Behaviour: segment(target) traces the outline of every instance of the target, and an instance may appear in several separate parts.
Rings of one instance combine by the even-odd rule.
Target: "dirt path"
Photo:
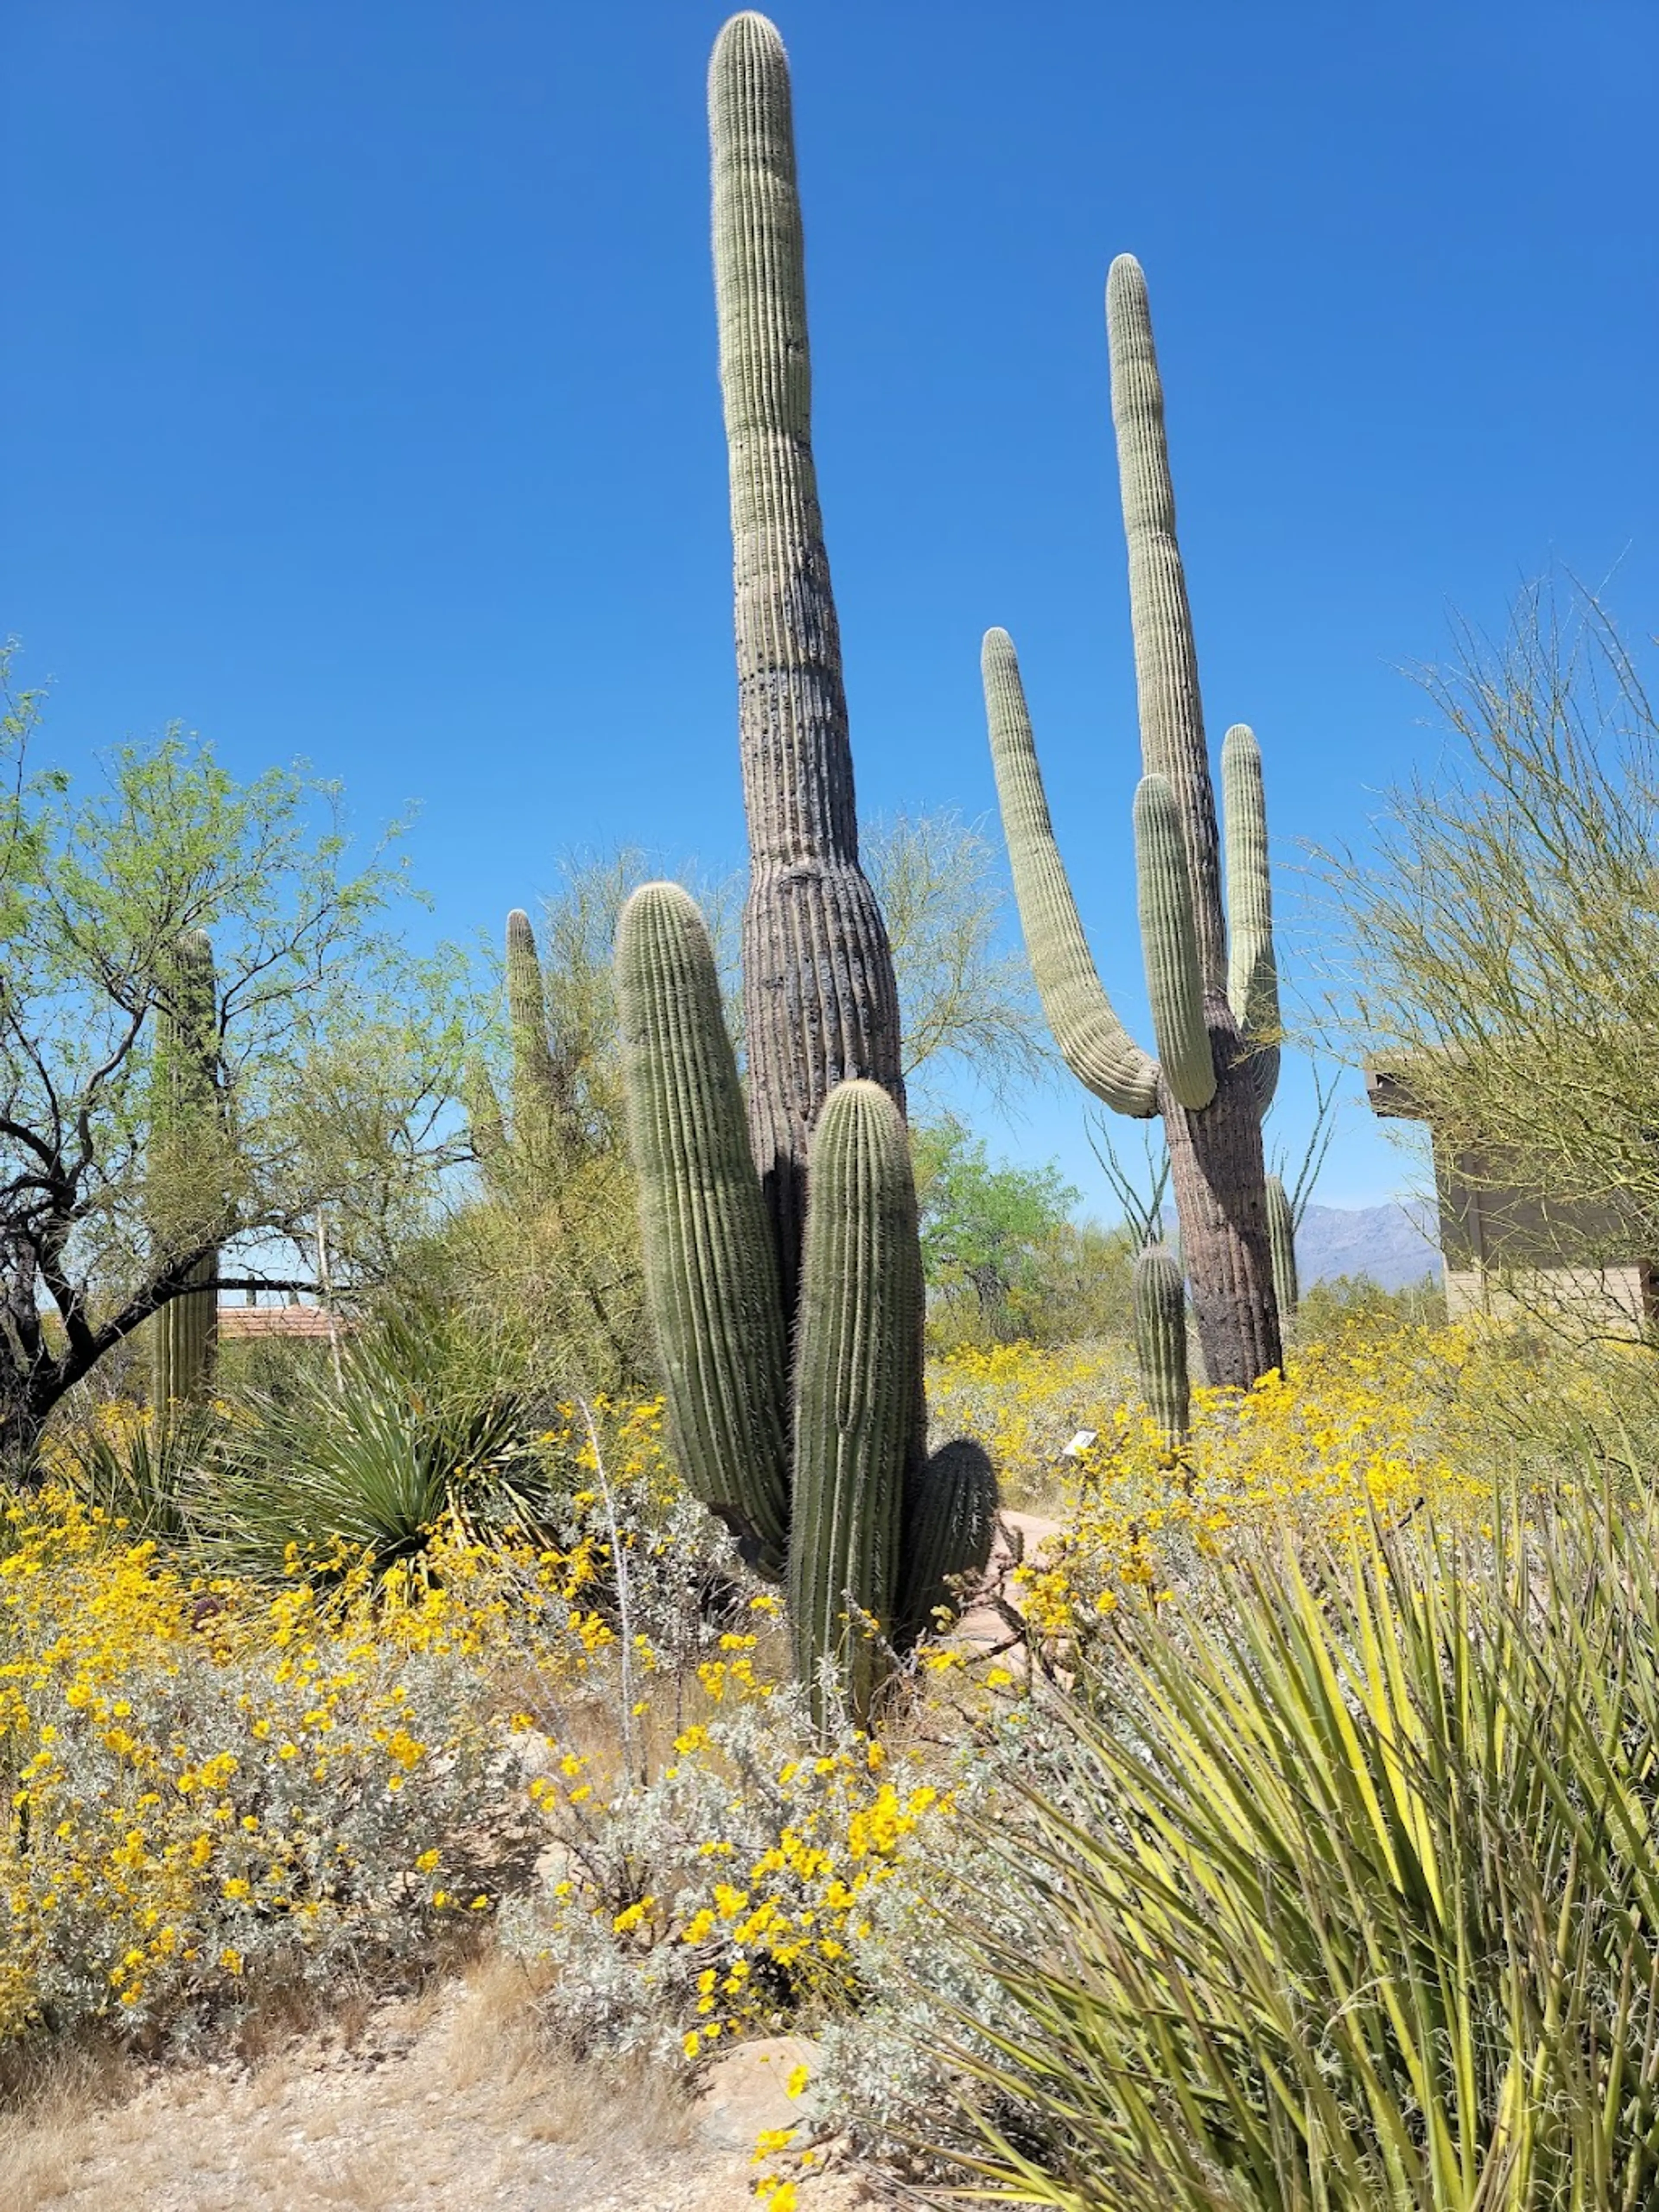
[[[11,2212],[56,2212],[82,2205],[108,2212],[305,2212],[311,2207],[392,2212],[506,2208],[506,2212],[756,2212],[748,2152],[726,2147],[774,2122],[763,2081],[757,2098],[746,2084],[721,2114],[686,2107],[666,2086],[636,2069],[607,2076],[552,2060],[537,2046],[521,1986],[499,1967],[483,1969],[426,1998],[380,2006],[348,2045],[337,2030],[311,2033],[264,2063],[158,2071],[125,2098],[89,2112],[71,2094],[0,2136],[0,2202]],[[828,2175],[799,2185],[799,2212],[844,2212],[879,2204],[848,2178]]]

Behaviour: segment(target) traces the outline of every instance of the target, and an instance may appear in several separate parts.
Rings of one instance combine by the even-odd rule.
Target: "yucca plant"
[[[147,1408],[120,1401],[96,1407],[85,1419],[61,1430],[51,1450],[51,1465],[67,1486],[94,1510],[125,1528],[132,1537],[176,1544],[188,1540],[215,1480],[223,1429],[222,1417],[214,1407],[176,1399]]]
[[[342,1545],[383,1572],[421,1561],[441,1527],[480,1540],[538,1529],[548,1510],[547,1485],[532,1444],[532,1408],[526,1395],[495,1375],[485,1348],[457,1343],[458,1325],[427,1315],[385,1316],[346,1345],[338,1372],[321,1361],[305,1367],[283,1393],[253,1397],[211,1514],[215,1546],[228,1562],[253,1572],[281,1571],[290,1544],[312,1565],[325,1560]]]
[[[1085,2212],[1530,2212],[1649,2207],[1659,2197],[1659,1517],[1650,1507],[1527,1529],[1516,1519],[1477,1555],[1432,1534],[1375,1541],[1316,1581],[1294,1565],[1247,1577],[1221,1625],[1142,1620],[1127,1631],[1108,1696],[1078,1708],[1065,1778],[999,1840],[1011,1872],[1033,1890],[1047,1944],[1000,1947],[959,1926],[1013,2011],[974,2062],[987,2149],[973,2167],[986,2197]]]

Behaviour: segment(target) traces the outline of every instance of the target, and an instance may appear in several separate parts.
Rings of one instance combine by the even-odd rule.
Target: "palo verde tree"
[[[1512,1275],[1509,1287],[1556,1327],[1604,1326],[1605,1306],[1587,1291],[1595,1270],[1659,1254],[1659,712],[1649,690],[1651,654],[1632,648],[1592,595],[1547,578],[1518,596],[1504,633],[1492,640],[1464,629],[1449,664],[1423,673],[1444,732],[1435,769],[1385,793],[1368,851],[1324,854],[1326,877],[1340,908],[1328,917],[1333,1026],[1348,1056],[1396,1075],[1462,1183],[1491,1195],[1498,1223],[1513,1211],[1527,1225],[1519,1261],[1509,1262],[1499,1234],[1482,1264]],[[1576,1307],[1565,1269],[1583,1273],[1583,1312]],[[1552,1268],[1554,1287],[1544,1297],[1538,1268]]]
[[[456,1142],[447,1133],[465,1016],[452,963],[422,963],[407,953],[392,910],[410,895],[403,866],[385,845],[353,869],[336,788],[282,769],[239,784],[204,746],[172,730],[159,743],[116,749],[93,788],[30,769],[26,753],[36,704],[27,695],[10,703],[3,726],[7,793],[0,836],[0,1452],[21,1473],[51,1409],[115,1346],[181,1297],[312,1283],[319,1211],[325,1211],[336,1281],[358,1286],[383,1278],[404,1238],[424,1217]],[[205,1269],[229,1249],[234,1262]],[[211,939],[210,968],[197,933]]]

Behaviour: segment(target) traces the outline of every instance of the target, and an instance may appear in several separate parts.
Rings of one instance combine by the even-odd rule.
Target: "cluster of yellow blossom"
[[[474,1817],[507,1660],[527,1661],[547,1680],[580,1674],[614,1638],[601,1599],[611,1561],[607,1532],[579,1518],[566,1546],[493,1553],[441,1529],[418,1562],[380,1573],[377,1563],[342,1543],[323,1558],[290,1558],[288,1585],[276,1589],[202,1574],[55,1485],[0,1515],[0,2039],[40,2022],[111,2016],[137,2026],[191,2007],[212,2008],[263,1959],[322,1965],[331,1944],[414,1942],[429,1912],[487,1905],[474,1886],[441,1887],[451,1834]],[[623,1450],[659,1462],[659,1407],[645,1405],[613,1419]]]
[[[1091,1368],[1083,1358],[1011,1346],[956,1355],[940,1382],[956,1425],[980,1436],[1020,1489],[1058,1504],[1062,1533],[1018,1571],[1021,1605],[1040,1649],[1073,1650],[1133,1591],[1160,1601],[1200,1563],[1264,1544],[1338,1540],[1376,1516],[1386,1525],[1429,1500],[1442,1515],[1482,1510],[1491,1493],[1478,1443],[1480,1401],[1492,1393],[1505,1348],[1488,1334],[1466,1327],[1402,1329],[1385,1340],[1351,1338],[1304,1346],[1249,1392],[1195,1389],[1189,1438],[1173,1451],[1139,1402],[1122,1395],[1115,1370]],[[1067,1458],[1064,1442],[1080,1430],[1094,1438]]]
[[[901,1756],[860,1733],[830,1747],[795,1740],[787,1722],[777,1733],[757,1733],[748,1724],[771,1709],[776,1686],[755,1671],[755,1636],[725,1635],[721,1656],[700,1668],[710,1717],[683,1728],[652,1790],[663,1833],[677,1838],[638,1893],[607,1894],[590,1872],[607,1854],[583,1850],[607,1821],[639,1817],[640,1800],[626,1781],[597,1801],[593,1762],[572,1751],[531,1785],[531,1795],[562,1835],[574,1841],[572,1874],[555,1886],[555,1920],[575,1916],[601,1925],[683,2010],[682,2049],[694,2058],[723,2037],[846,2006],[858,1993],[852,1947],[866,1933],[872,1889],[891,1878],[917,1830],[951,1812],[953,1800]],[[624,1880],[637,1866],[636,1854],[625,1849],[607,1856]],[[775,1756],[781,1735],[794,1755]]]

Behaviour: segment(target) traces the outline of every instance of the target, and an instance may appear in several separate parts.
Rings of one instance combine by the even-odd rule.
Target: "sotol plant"
[[[200,1202],[197,1182],[217,1109],[217,1006],[212,945],[206,933],[195,929],[179,937],[170,967],[167,999],[158,1010],[151,1148],[152,1208],[160,1237],[169,1243],[178,1231],[179,1212]],[[152,1323],[152,1402],[161,1410],[200,1400],[210,1381],[216,1344],[216,1309],[220,1256],[217,1246],[204,1250],[190,1269],[187,1287],[158,1310]]]
[[[1221,856],[1188,595],[1178,546],[1159,378],[1144,277],[1127,255],[1113,263],[1106,291],[1113,400],[1127,538],[1144,771],[1133,806],[1140,929],[1158,1056],[1153,1060],[1127,1036],[1099,981],[1054,836],[1013,645],[1001,629],[987,633],[982,663],[992,751],[1018,904],[1035,978],[1056,1044],[1078,1079],[1116,1112],[1164,1121],[1185,1267],[1208,1382],[1245,1387],[1280,1364],[1280,1330],[1271,1249],[1261,1122],[1277,1082],[1279,1019],[1260,749],[1244,725],[1228,730],[1222,752],[1227,899],[1224,911]],[[1139,1275],[1158,1310],[1145,1315],[1145,1337],[1170,1346],[1167,1267]],[[1148,1391],[1173,1406],[1174,1378],[1152,1375]]]
[[[888,1652],[914,1640],[955,1577],[981,1568],[989,1549],[995,1487],[984,1455],[959,1443],[927,1459],[920,1249],[903,1105],[897,996],[888,937],[861,866],[840,648],[811,453],[804,257],[787,61],[778,33],[763,16],[743,13],[720,32],[709,71],[715,270],[731,483],[740,742],[751,870],[743,928],[747,1102],[721,1014],[713,949],[693,901],[674,884],[645,885],[625,905],[618,933],[617,980],[630,1135],[639,1173],[647,1283],[680,1462],[695,1491],[727,1522],[759,1571],[788,1583],[796,1666],[822,1705],[825,1662],[832,1662],[858,1716],[867,1717]]]

